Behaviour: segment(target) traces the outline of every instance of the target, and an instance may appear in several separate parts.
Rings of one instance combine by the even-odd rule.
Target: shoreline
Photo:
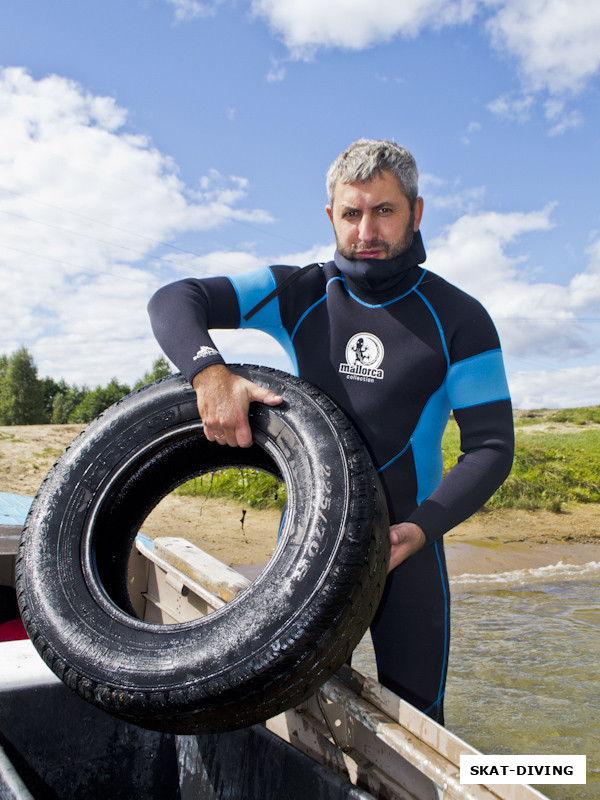
[[[468,575],[491,575],[554,566],[560,564],[581,566],[593,562],[600,564],[600,544],[582,543],[561,544],[555,543],[546,545],[526,542],[499,543],[486,540],[474,540],[470,541],[456,541],[445,544],[447,566],[450,579]],[[266,562],[249,563],[235,563],[231,566],[253,581],[265,566]]]
[[[479,512],[443,536],[450,577],[462,574],[489,574],[548,566],[559,563],[582,564],[600,560],[600,504],[572,504],[558,513],[542,510],[505,509]],[[274,510],[257,510],[245,507],[243,502],[224,501],[208,496],[187,497],[170,495],[161,502],[144,523],[144,533],[152,537],[165,536],[184,537],[229,566],[244,564],[247,568],[268,562],[275,548],[281,512]],[[52,464],[83,426],[79,425],[34,425],[30,426],[0,426],[0,491],[33,497]]]
[[[448,573],[451,579],[465,574],[480,575],[488,575],[553,566],[559,564],[582,565],[593,562],[600,563],[600,545],[588,543],[559,544],[555,543],[545,545],[538,543],[517,542],[500,544],[482,540],[451,542],[445,544]]]
[[[444,535],[444,542],[450,578],[465,574],[490,574],[545,567],[560,563],[579,565],[591,562],[600,562],[600,507],[593,505],[572,505],[557,513],[543,510],[531,511],[509,509],[480,512]]]
[[[453,578],[463,575],[488,575],[553,566],[558,564],[581,565],[593,562],[600,563],[600,506],[580,505],[567,507],[560,514],[542,510],[530,511],[511,509],[480,512],[444,535],[444,545],[449,577]],[[232,565],[248,577],[256,577],[268,559],[262,561],[237,559]]]

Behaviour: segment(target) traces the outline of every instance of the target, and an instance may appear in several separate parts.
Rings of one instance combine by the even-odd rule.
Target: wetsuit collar
[[[426,255],[420,231],[416,231],[411,246],[403,255],[397,258],[381,260],[376,259],[356,260],[348,260],[336,250],[334,257],[335,264],[342,273],[362,289],[369,291],[385,291],[392,288],[402,281],[410,269],[426,261]]]

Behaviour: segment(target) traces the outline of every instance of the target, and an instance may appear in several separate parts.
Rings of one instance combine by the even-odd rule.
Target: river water
[[[593,562],[581,566],[558,564],[554,566],[489,575],[462,575],[452,579],[452,639],[445,707],[447,728],[474,747],[487,754],[587,754],[587,785],[538,785],[538,789],[553,800],[597,800],[600,796],[600,563]],[[354,652],[353,665],[365,674],[376,677],[374,658],[368,635]]]

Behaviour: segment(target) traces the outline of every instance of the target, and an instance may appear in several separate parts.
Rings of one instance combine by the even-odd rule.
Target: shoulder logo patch
[[[349,339],[345,349],[345,363],[340,363],[339,372],[349,379],[373,382],[384,378],[384,371],[379,368],[384,358],[384,347],[380,339],[372,333],[362,332],[356,334]]]

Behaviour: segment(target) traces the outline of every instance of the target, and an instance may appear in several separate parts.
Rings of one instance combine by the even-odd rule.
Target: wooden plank
[[[219,598],[225,603],[229,602],[250,584],[249,580],[236,571],[185,540],[177,537],[161,537],[154,540],[154,552],[180,572],[191,578],[194,584],[201,587]]]
[[[144,606],[143,617],[146,621],[158,624],[171,624],[192,620],[205,615],[225,605],[225,601],[196,580],[203,579],[202,571],[195,571],[192,558],[185,572],[173,565],[177,563],[182,564],[182,555],[186,555],[189,545],[185,540],[167,541],[167,546],[163,547],[160,542],[137,535],[136,540],[136,550],[148,562],[144,580],[138,564],[137,570],[130,571],[130,593],[134,606],[140,605],[139,594],[143,597]],[[210,555],[200,552],[206,558],[200,558],[196,561],[204,564],[204,568],[210,569]],[[137,577],[137,585],[134,594],[133,585]],[[136,562],[132,559],[130,566]]]
[[[400,800],[548,800],[529,785],[481,785],[460,783],[460,754],[479,754],[476,750],[375,681],[345,666],[303,705],[265,722],[267,728],[334,772],[349,777],[353,783],[380,797],[394,797]],[[251,581],[181,538],[170,537],[137,542],[138,550],[152,562],[159,580],[153,604],[169,622],[190,619],[192,595],[202,598],[208,614],[239,594]],[[177,595],[169,597],[169,590]]]

